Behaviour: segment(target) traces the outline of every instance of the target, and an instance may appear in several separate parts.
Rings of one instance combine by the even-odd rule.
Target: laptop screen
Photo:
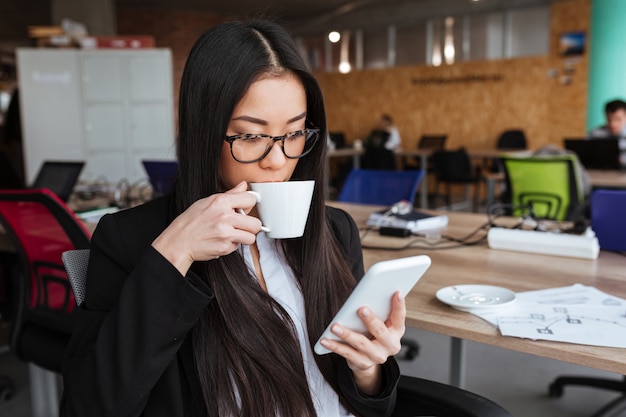
[[[153,190],[154,197],[160,196],[170,192],[172,187],[178,166],[177,160],[142,160],[142,163],[147,174]]]
[[[80,161],[63,162],[55,161],[45,161],[40,169],[34,182],[31,188],[35,189],[46,188],[53,192],[62,200],[67,202],[77,182],[81,172],[86,162]]]
[[[575,152],[583,166],[588,169],[595,169],[616,170],[621,168],[619,157],[620,156],[619,141],[613,138],[593,139],[564,139],[564,145],[565,149]]]

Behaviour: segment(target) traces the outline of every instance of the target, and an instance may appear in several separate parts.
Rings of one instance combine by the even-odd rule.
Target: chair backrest
[[[577,160],[574,154],[566,155],[516,156],[502,156],[501,158],[504,168],[507,187],[505,200],[516,206],[531,206],[536,217],[555,220],[569,220],[575,213],[577,209],[584,199],[582,181],[575,167]],[[515,216],[520,210],[512,212]]]
[[[77,249],[63,252],[62,259],[64,265],[71,285],[77,306],[81,306],[84,301],[86,292],[86,284],[87,270],[90,253],[90,249]]]
[[[175,160],[142,160],[143,167],[147,174],[151,185],[153,189],[153,196],[156,197],[163,195],[170,192],[173,186],[178,167],[178,162]]]
[[[496,148],[501,149],[527,149],[527,141],[526,136],[524,131],[520,129],[511,129],[502,132],[497,141]]]
[[[390,205],[400,201],[405,200],[413,205],[424,170],[407,170],[403,171],[389,170],[377,170],[353,169],[349,174],[342,188],[337,200],[341,202],[347,202],[367,204]]]
[[[510,413],[503,407],[491,400],[478,394],[453,386],[419,378],[401,375],[399,382],[396,405],[392,413],[392,417],[438,416],[445,417],[512,417]]]
[[[592,192],[590,199],[591,221],[591,226],[597,237],[601,249],[617,251],[626,251],[626,217],[625,213],[626,203],[626,190],[611,190],[599,189]]]
[[[425,149],[440,150],[445,148],[445,143],[448,135],[422,135],[417,145],[417,149]]]
[[[12,298],[15,311],[10,340],[11,349],[23,360],[33,362],[46,369],[59,372],[63,353],[73,326],[72,312],[75,306],[75,301],[61,257],[63,251],[89,247],[90,234],[74,214],[55,194],[48,190],[0,190],[0,223],[11,240],[16,250],[19,266],[14,281]]]
[[[433,163],[434,172],[438,181],[447,182],[465,182],[471,180],[474,176],[471,159],[464,147],[456,150],[439,150],[434,152],[431,156]]]

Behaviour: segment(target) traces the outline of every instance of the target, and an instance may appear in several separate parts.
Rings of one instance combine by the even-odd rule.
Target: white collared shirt
[[[338,395],[326,381],[317,366],[314,359],[314,353],[309,343],[303,297],[292,271],[286,262],[275,240],[269,238],[262,232],[257,235],[257,245],[260,256],[260,265],[268,292],[288,313],[296,328],[307,380],[315,408],[318,416],[331,417],[339,417],[352,416],[339,401]],[[254,271],[252,259],[249,246],[241,245],[244,258],[250,270]]]

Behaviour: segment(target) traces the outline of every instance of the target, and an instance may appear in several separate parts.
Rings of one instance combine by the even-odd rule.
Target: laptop
[[[572,151],[577,155],[582,165],[588,169],[611,170],[616,170],[621,169],[620,156],[619,141],[613,138],[590,139],[578,138],[564,138],[564,145],[565,149]]]
[[[178,162],[174,160],[142,160],[143,167],[147,174],[151,185],[153,189],[153,196],[156,197],[169,193],[171,191],[178,166]]]
[[[68,201],[78,180],[85,163],[84,161],[44,161],[31,187],[33,189],[39,189],[44,188],[48,189],[57,195],[64,202]]]

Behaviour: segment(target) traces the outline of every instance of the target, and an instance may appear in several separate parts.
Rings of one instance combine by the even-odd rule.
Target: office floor
[[[499,403],[509,410],[516,417],[587,417],[619,394],[590,388],[572,387],[566,388],[564,396],[558,400],[547,397],[547,386],[555,376],[565,374],[611,376],[619,379],[619,376],[557,361],[545,359],[467,341],[466,361],[466,389],[479,393]],[[449,357],[449,337],[414,329],[408,329],[407,336],[418,341],[420,346],[420,355],[412,361],[399,360],[402,373],[443,382],[447,382]],[[11,376],[17,387],[16,396],[10,401],[0,404],[0,417],[31,417],[30,396],[28,389],[28,373],[27,366],[16,360],[10,353],[0,354],[0,374]]]

